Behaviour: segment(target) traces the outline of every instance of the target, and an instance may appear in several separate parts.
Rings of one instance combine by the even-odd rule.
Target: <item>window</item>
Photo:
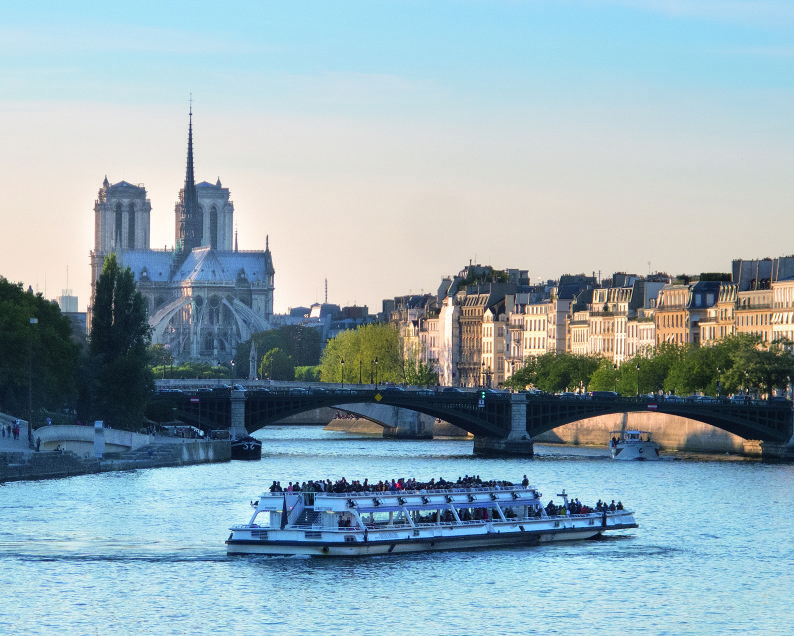
[[[135,248],[135,232],[136,228],[135,219],[135,207],[134,203],[130,203],[128,207],[128,235],[127,246],[130,250]]]

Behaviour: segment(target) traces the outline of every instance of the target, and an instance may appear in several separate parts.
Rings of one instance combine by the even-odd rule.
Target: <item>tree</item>
[[[257,355],[256,368],[261,368],[261,363],[265,353],[277,348],[283,352],[291,359],[294,366],[314,366],[319,363],[321,354],[321,339],[320,332],[314,328],[295,325],[288,325],[275,329],[253,334],[251,339],[238,345],[236,357],[235,373],[237,377],[248,377],[250,353],[253,341]]]
[[[77,397],[77,371],[81,347],[73,342],[71,324],[56,304],[31,291],[25,292],[21,284],[10,283],[6,278],[0,276],[0,410],[28,418],[29,399],[34,414],[43,409],[62,412],[65,406],[71,411]],[[31,323],[32,318],[38,322]]]
[[[400,383],[405,382],[402,351],[399,334],[396,328],[390,325],[373,324],[360,327],[356,330],[342,332],[328,342],[320,362],[320,375],[323,382],[337,382],[356,383],[359,378],[359,368],[362,368],[362,382],[365,372],[368,381],[372,374],[377,382],[391,382]]]
[[[105,259],[102,273],[97,281],[94,301],[90,344],[91,366],[96,374],[94,381],[90,407],[93,414],[119,428],[136,430],[142,423],[147,402],[154,389],[153,373],[148,366],[148,349],[151,339],[151,330],[148,323],[146,306],[141,295],[137,290],[130,267],[122,272],[113,253]]]
[[[407,361],[406,366],[405,381],[407,385],[422,386],[436,386],[439,382],[439,376],[432,362],[426,363],[416,359]]]
[[[293,381],[295,376],[295,366],[292,361],[292,358],[279,348],[274,348],[267,352],[263,357],[258,370],[259,376],[274,380]]]

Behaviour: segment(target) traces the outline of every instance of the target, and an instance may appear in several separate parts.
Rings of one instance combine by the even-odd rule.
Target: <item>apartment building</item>
[[[748,334],[760,336],[763,343],[767,345],[773,341],[774,294],[771,288],[765,289],[738,292],[736,306],[734,311],[735,323],[735,332],[739,334]]]

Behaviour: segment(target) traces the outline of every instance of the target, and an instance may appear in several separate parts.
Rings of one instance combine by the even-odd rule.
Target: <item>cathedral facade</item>
[[[120,267],[131,269],[139,291],[147,304],[153,344],[164,344],[176,361],[203,360],[213,364],[234,360],[238,343],[249,339],[253,333],[270,329],[273,313],[274,269],[267,239],[265,251],[238,251],[233,222],[234,208],[228,188],[223,188],[219,178],[215,184],[205,182],[195,183],[193,169],[192,110],[190,114],[186,178],[175,207],[175,244],[173,249],[155,250],[150,248],[150,223],[151,205],[144,186],[131,184],[124,181],[112,184],[105,178],[95,203],[95,245],[90,255],[91,265],[92,305],[97,282],[107,256],[115,252]],[[89,325],[92,311],[89,305],[88,313]]]

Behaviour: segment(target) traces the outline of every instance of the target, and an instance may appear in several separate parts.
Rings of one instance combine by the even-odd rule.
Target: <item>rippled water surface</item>
[[[794,618],[791,599],[794,559],[794,467],[724,457],[687,456],[675,461],[624,463],[609,461],[606,450],[537,446],[534,460],[476,458],[468,441],[399,441],[357,437],[316,428],[274,427],[258,433],[264,441],[263,460],[85,476],[60,480],[0,484],[0,591],[0,634],[194,634],[215,632],[242,635],[293,634],[616,634],[792,634]],[[525,472],[547,499],[564,489],[584,502],[619,499],[635,511],[640,528],[619,537],[531,548],[484,550],[332,560],[291,557],[226,557],[224,547],[229,525],[249,519],[250,503],[274,479],[284,482],[314,478],[383,479],[397,477],[454,479],[465,474],[519,481]]]

